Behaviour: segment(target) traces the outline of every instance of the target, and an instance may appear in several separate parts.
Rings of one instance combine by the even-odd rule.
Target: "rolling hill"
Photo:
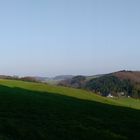
[[[1,78],[0,83],[0,140],[32,140],[30,139],[39,140],[66,140],[88,140],[92,139],[99,140],[113,140],[111,139],[120,140],[135,140],[139,139],[140,135],[140,101],[131,98],[115,99],[109,99],[92,93],[84,90],[44,84],[38,83],[20,81],[12,80],[2,80]]]
[[[140,71],[128,71],[122,70],[124,71],[121,71],[113,73],[111,74],[119,78],[120,79],[125,80],[129,80],[134,83],[140,83]]]
[[[59,85],[64,86],[72,87],[76,88],[80,88],[92,91],[103,96],[107,96],[110,94],[114,95],[112,96],[121,97],[123,94],[123,97],[127,97],[140,98],[140,72],[138,71],[118,71],[120,72],[116,72],[108,74],[101,75],[97,77],[98,76],[93,77],[95,76],[90,77],[80,76],[73,77],[73,78],[68,80],[64,80],[59,83]]]

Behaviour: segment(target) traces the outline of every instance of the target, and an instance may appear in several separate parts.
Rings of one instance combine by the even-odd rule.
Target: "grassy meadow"
[[[50,85],[38,83],[25,82],[21,81],[11,80],[2,80],[1,78],[0,83],[0,140],[65,140],[110,140],[136,140],[140,138],[140,100],[136,100],[131,98],[111,99],[99,96],[93,93],[83,90]]]

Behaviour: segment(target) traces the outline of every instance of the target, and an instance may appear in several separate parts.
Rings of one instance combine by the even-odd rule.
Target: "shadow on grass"
[[[12,88],[4,86],[0,86],[0,140],[62,140],[93,140],[126,139],[134,140],[140,138],[140,111],[138,110],[122,107],[105,104],[93,101],[83,100],[78,99],[71,97],[66,96],[55,93],[41,92],[27,90],[19,88]]]

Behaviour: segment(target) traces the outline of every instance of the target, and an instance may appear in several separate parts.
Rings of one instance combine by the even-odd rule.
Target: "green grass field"
[[[46,84],[34,83],[10,80],[0,80],[0,140],[91,140],[120,140],[138,140],[140,137],[140,100],[130,99],[132,98],[114,99],[110,99],[99,96],[87,91],[76,89],[48,85]]]

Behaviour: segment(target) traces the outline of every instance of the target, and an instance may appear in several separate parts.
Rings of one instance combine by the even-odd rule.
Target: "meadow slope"
[[[32,140],[30,139],[39,140],[66,140],[64,139],[71,140],[104,139],[105,140],[112,139],[117,139],[115,140],[124,139],[129,140],[134,139],[138,139],[140,136],[140,101],[133,99],[129,98],[119,99],[110,99],[102,97],[87,91],[57,86],[53,86],[45,84],[27,82],[12,80],[2,80],[1,78],[0,83],[0,140]]]

